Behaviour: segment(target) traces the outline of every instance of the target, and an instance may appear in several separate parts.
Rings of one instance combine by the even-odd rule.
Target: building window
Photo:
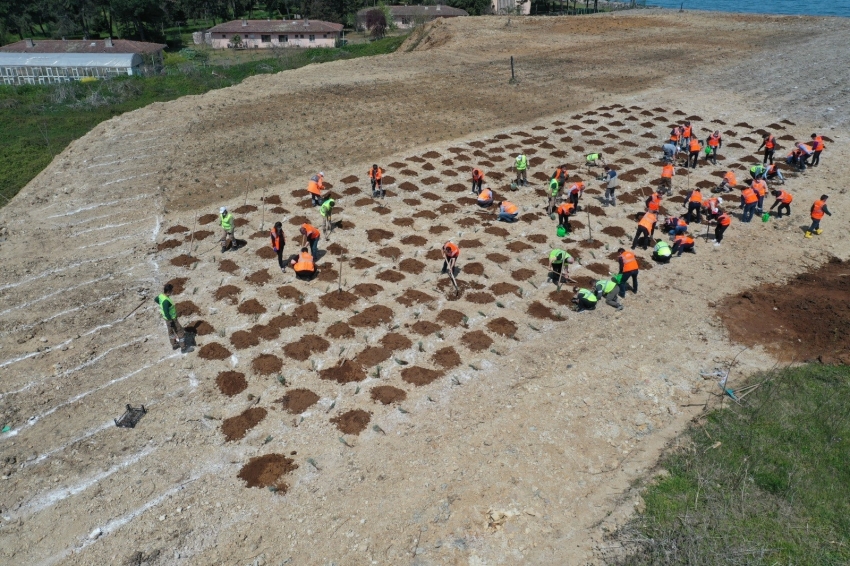
[[[315,42],[315,35],[311,34],[309,36],[309,42]]]
[[[270,43],[271,41],[271,35],[261,35],[261,42],[266,43]]]
[[[288,41],[288,36],[286,35],[279,35],[278,40],[281,43],[287,43]]]
[[[226,34],[222,34],[221,37],[221,38],[225,39],[227,38]]]
[[[327,34],[323,34],[323,38],[327,38]]]

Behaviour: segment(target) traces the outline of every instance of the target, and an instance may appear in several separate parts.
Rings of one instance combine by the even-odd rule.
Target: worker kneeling
[[[477,199],[477,203],[481,208],[486,208],[492,205],[494,200],[494,196],[492,190],[489,188],[483,188],[478,194]]]
[[[498,218],[501,221],[513,223],[512,222],[517,222],[519,209],[516,205],[508,201],[501,201]]]
[[[623,307],[619,302],[618,291],[618,282],[611,279],[605,280],[598,280],[594,282],[595,295],[597,299],[605,298],[606,304],[622,311]]]
[[[669,263],[670,259],[672,255],[672,250],[670,246],[667,242],[663,241],[658,241],[655,246],[652,255],[652,259],[659,263]]]
[[[294,270],[297,278],[307,280],[311,279],[315,274],[315,265],[313,257],[307,247],[302,247],[297,258],[289,261]]]
[[[687,233],[676,236],[672,250],[672,252],[677,254],[677,257],[681,257],[682,253],[685,251],[695,254],[694,239]]]
[[[577,305],[576,311],[581,312],[585,310],[594,310],[598,300],[594,292],[587,289],[577,287],[573,287],[573,291],[575,295],[571,301]]]

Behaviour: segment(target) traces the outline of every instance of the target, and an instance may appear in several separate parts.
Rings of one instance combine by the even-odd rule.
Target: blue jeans
[[[669,234],[671,237],[675,237],[677,235],[683,234],[688,231],[687,230],[687,226],[678,226],[672,230],[670,230]]]
[[[749,204],[745,204],[743,209],[742,222],[750,222],[754,214],[757,203],[751,203]]]
[[[756,210],[760,212],[764,211],[763,210],[764,196],[759,196],[757,202]]]
[[[500,212],[498,218],[501,221],[508,222],[512,223],[517,221],[517,217],[518,213],[513,214],[509,214],[505,212]]]
[[[637,269],[632,271],[622,273],[622,278],[619,287],[619,297],[625,297],[627,288],[628,287],[627,282],[630,277],[633,283],[632,288],[635,295],[638,289],[638,283],[637,279],[639,271]]]
[[[820,223],[820,219],[812,219],[812,223],[811,226],[808,231],[810,232],[814,232],[815,230],[819,229]]]
[[[320,239],[318,236],[316,239],[310,240],[309,241],[311,251],[311,255],[312,255],[314,260],[318,259],[317,258],[318,248],[318,243]]]

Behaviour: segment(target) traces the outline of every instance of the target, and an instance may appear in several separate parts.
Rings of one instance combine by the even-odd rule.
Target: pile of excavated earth
[[[208,564],[587,563],[599,559],[603,537],[642,503],[633,483],[651,473],[660,451],[699,410],[721,399],[719,386],[699,373],[732,368],[730,385],[779,362],[847,362],[847,223],[845,111],[836,101],[846,85],[844,22],[820,18],[747,18],[652,11],[578,18],[468,18],[432,23],[391,56],[322,65],[249,80],[237,87],[147,108],[107,121],[68,148],[0,213],[2,226],[0,426],[9,425],[0,438],[2,561],[21,563]],[[548,279],[548,251],[563,247],[577,260],[569,272],[582,288],[617,271],[616,249],[629,246],[645,199],[659,183],[661,146],[673,124],[690,120],[700,138],[718,129],[725,140],[716,164],[676,170],[673,195],[662,202],[662,214],[681,214],[690,187],[709,193],[727,170],[746,178],[764,132],[774,133],[784,151],[818,131],[827,143],[821,166],[799,173],[781,164],[794,200],[791,217],[743,224],[730,197],[734,219],[721,246],[712,246],[708,224],[693,224],[697,251],[659,266],[639,249],[640,293],[626,295],[623,308],[573,312],[571,284],[558,288]],[[316,279],[306,282],[279,268],[269,244],[269,227],[283,222],[287,255],[297,252],[301,223],[322,224],[305,188],[308,177],[321,169],[336,204],[334,231],[321,234]],[[827,44],[819,81],[753,84],[750,70],[775,57],[776,43],[791,51]],[[587,186],[571,234],[561,238],[546,211],[546,183],[557,165]],[[188,355],[171,350],[154,299],[166,282],[195,347]],[[494,210],[477,207],[469,182],[472,167],[484,169],[487,187],[521,207],[518,223],[499,223]],[[603,206],[600,167],[586,167],[583,156],[600,151],[619,173],[618,205]],[[220,252],[217,207],[231,209],[243,248]],[[823,234],[804,240],[809,205],[824,192],[831,196]],[[440,246],[450,239],[461,247],[457,284],[442,273]],[[374,161],[385,169],[386,199],[373,199],[366,172]],[[529,186],[511,191],[514,156],[529,156]],[[134,429],[114,426],[128,404],[148,410]],[[504,66],[516,54],[519,83],[509,85]]]

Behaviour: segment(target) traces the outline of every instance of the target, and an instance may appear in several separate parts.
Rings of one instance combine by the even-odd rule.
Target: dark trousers
[[[581,310],[595,310],[597,302],[591,301],[583,297],[578,297],[576,303],[580,311]]]
[[[310,246],[312,257],[315,262],[318,258],[318,243],[321,238],[318,237],[314,239],[307,239]]]
[[[549,275],[552,282],[556,284],[560,281],[563,267],[563,263],[552,263],[552,270]]]
[[[743,208],[742,222],[750,222],[754,214],[757,203],[754,202],[749,204],[745,204]]]
[[[764,196],[758,196],[758,198],[756,206],[756,211],[759,213],[763,212],[763,210]]]
[[[322,203],[322,197],[313,193],[309,193],[311,194],[312,204],[314,206],[320,206]]]
[[[689,165],[692,169],[697,167],[697,162],[699,155],[700,151],[692,151],[690,152],[689,153]]]
[[[648,230],[643,226],[638,225],[635,236],[632,244],[631,249],[635,249],[638,244],[642,242],[642,248],[646,250],[650,238],[650,234]]]
[[[684,251],[694,252],[694,244],[685,244],[675,243],[672,247],[672,252],[680,257]]]
[[[773,164],[774,162],[774,150],[772,149],[765,149],[764,155],[763,164],[767,164],[768,163]]]
[[[701,202],[689,202],[686,217],[686,221],[689,223],[694,222],[701,223],[701,215],[702,207]]]
[[[723,236],[728,226],[724,226],[718,224],[715,229],[715,239],[718,243],[722,242]]]
[[[812,219],[812,223],[811,226],[808,231],[810,232],[814,232],[814,231],[819,229],[820,225],[820,219]]]
[[[371,186],[373,194],[376,190],[377,186],[377,190],[383,192],[382,184],[382,180],[379,180],[371,179]]]
[[[632,289],[634,294],[636,294],[638,290],[638,276],[639,270],[631,270],[633,271],[623,272],[621,282],[619,288],[619,295],[621,298],[625,296],[628,286],[627,282],[630,277],[632,280]]]
[[[472,192],[476,194],[477,194],[481,193],[483,180],[473,180],[472,183]]]
[[[446,260],[445,259],[443,265],[442,269],[442,273],[444,273],[448,272],[448,261]],[[455,267],[454,266],[452,272],[453,275],[456,267],[456,264]]]
[[[711,147],[710,145],[710,152],[705,156],[705,160],[707,161],[711,160],[714,165],[718,164],[717,163],[717,152],[718,148],[716,147]]]
[[[568,215],[560,214],[559,217],[559,224],[564,226],[566,228],[567,232],[571,232],[572,230],[571,225],[569,220],[570,216]]]
[[[285,263],[283,258],[284,246],[281,246],[280,249],[276,250],[275,249],[277,256],[278,263],[280,268],[283,269],[285,268]]]
[[[777,210],[777,217],[780,218],[783,216],[783,209],[785,210],[785,214],[790,216],[791,211],[790,208],[790,204],[780,203]]]
[[[818,150],[820,151],[815,151],[812,155],[811,166],[814,167],[818,165],[819,165],[820,155],[822,150]]]
[[[579,194],[577,193],[570,193],[569,196],[569,202],[573,204],[575,206],[575,210],[578,211],[579,209],[578,203],[579,201]]]

